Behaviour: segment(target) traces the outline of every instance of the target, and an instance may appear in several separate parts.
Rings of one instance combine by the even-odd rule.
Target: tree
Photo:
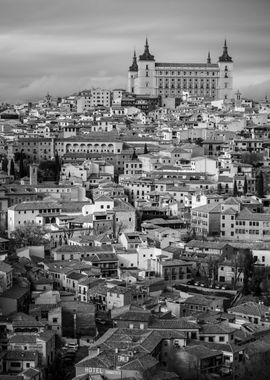
[[[246,196],[248,189],[247,179],[245,175],[243,190],[243,192]]]
[[[59,156],[57,151],[56,150],[55,159],[55,181],[58,182],[59,182],[60,178],[61,168],[61,164]]]
[[[125,226],[123,222],[124,221],[120,221],[120,222],[115,223],[114,229],[114,233],[115,237],[117,240],[117,242],[120,235],[121,235],[125,228]]]
[[[2,162],[2,170],[5,172],[9,171],[8,170],[8,160],[5,156]]]
[[[236,252],[235,250],[231,253],[227,253],[224,255],[222,255],[221,262],[225,262],[233,268],[234,275],[232,281],[232,286],[235,290],[240,281],[240,277],[243,276],[243,282],[242,293],[245,295],[250,293],[251,289],[251,285],[252,279],[254,275],[254,261],[252,253],[249,248],[239,248]]]
[[[196,239],[197,235],[196,236],[196,232],[194,228],[190,228],[190,230],[189,228],[183,237],[182,235],[182,240],[186,243],[187,243],[192,240]]]
[[[137,160],[138,157],[136,153],[136,149],[134,148],[132,156],[132,160]]]
[[[243,274],[243,284],[242,293],[245,295],[250,294],[250,283],[252,279],[254,272],[254,261],[252,253],[248,248],[248,250],[244,249],[240,249],[237,253],[235,261],[235,284],[236,284],[242,272]]]
[[[199,138],[194,139],[195,144],[202,147],[203,146],[203,142],[204,140],[203,139],[199,137]]]
[[[260,172],[256,179],[256,186],[257,194],[259,198],[263,198],[264,196],[264,179],[262,171],[260,171]]]
[[[146,143],[145,142],[144,149],[144,154],[148,154],[149,153],[148,148]]]
[[[233,196],[236,197],[238,196],[238,190],[236,181],[234,181]]]
[[[39,165],[39,169],[38,167],[40,177],[45,180],[50,181],[55,181],[56,177],[56,173],[59,169],[59,168],[57,169],[55,160],[45,160],[47,161],[42,161]]]
[[[23,152],[21,151],[19,166],[19,174],[20,178],[23,178],[25,175],[24,163],[23,156]]]
[[[13,176],[15,175],[15,170],[14,161],[15,160],[11,159],[10,164],[10,175]]]
[[[45,236],[47,232],[40,226],[34,224],[28,223],[23,226],[15,229],[17,230],[11,232],[11,237],[14,241],[16,246],[19,247],[29,246],[33,246],[37,245],[37,246],[46,244],[48,241],[45,237]]]
[[[220,183],[218,183],[217,188],[217,193],[220,194],[222,193],[222,184]]]
[[[252,167],[256,167],[260,166],[260,162],[264,159],[263,158],[262,154],[261,154],[254,152],[245,152],[247,153],[243,153],[241,157],[241,162],[247,164],[254,166]]]

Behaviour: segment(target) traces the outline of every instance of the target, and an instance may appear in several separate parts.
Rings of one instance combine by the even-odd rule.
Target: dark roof
[[[142,61],[154,61],[154,56],[150,54],[148,42],[147,38],[146,40],[144,53],[143,54],[139,56],[139,60]]]
[[[223,53],[222,56],[219,57],[219,62],[232,62],[232,58],[229,56],[227,46],[226,39],[224,45],[223,49]]]
[[[86,278],[86,276],[80,273],[74,272],[72,272],[68,274],[67,277],[68,278],[72,280],[76,280],[77,281],[81,279]]]
[[[130,321],[147,322],[148,322],[150,317],[150,312],[148,311],[144,311],[144,310],[142,311],[128,311],[122,314],[115,317],[114,316],[114,320]]]
[[[218,64],[197,63],[162,63],[158,62],[160,63],[155,63],[155,66],[158,67],[170,67],[174,68],[181,67],[186,68],[193,67],[197,67],[208,68],[206,67],[213,68],[218,68]]]
[[[201,328],[200,333],[205,334],[226,334],[230,334],[236,331],[236,328],[234,328],[230,326],[225,322],[223,323],[207,323],[201,326]]]
[[[112,261],[118,261],[118,258],[116,254],[112,253],[95,253],[92,257],[86,258],[84,258],[84,260],[94,262]]]
[[[198,329],[199,327],[196,323],[190,322],[183,318],[182,318],[177,319],[159,320],[155,320],[149,327],[149,329],[166,330],[170,329],[175,330],[191,330]]]
[[[135,50],[134,52],[133,61],[131,66],[129,67],[129,71],[137,72],[138,71],[138,67],[136,55]]]
[[[192,355],[196,356],[198,359],[202,359],[214,356],[221,355],[222,353],[222,351],[213,350],[203,345],[200,344],[198,345],[184,347],[186,348],[184,350]]]
[[[16,287],[12,287],[12,288],[7,290],[3,293],[0,296],[0,298],[6,298],[19,299],[22,297],[23,297],[29,293],[29,288]]]
[[[6,360],[17,360],[32,361],[36,360],[38,357],[38,352],[36,351],[31,351],[25,350],[27,351],[21,350],[14,350],[10,351],[7,351],[6,356]]]
[[[243,303],[232,308],[228,309],[228,312],[234,314],[250,315],[258,317],[264,317],[266,312],[269,312],[269,307],[265,306],[265,305],[250,301],[250,302]]]

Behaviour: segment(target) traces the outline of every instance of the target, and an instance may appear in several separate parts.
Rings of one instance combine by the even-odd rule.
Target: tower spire
[[[223,49],[223,53],[222,56],[219,57],[219,62],[232,62],[232,58],[231,58],[228,53],[227,42],[225,38]]]
[[[211,64],[211,59],[210,52],[209,50],[207,60],[207,64]]]
[[[135,48],[134,50],[133,61],[131,66],[129,67],[129,71],[138,71],[138,67],[136,53]]]
[[[139,60],[148,61],[154,61],[154,56],[150,53],[149,48],[148,38],[146,37],[144,52],[139,58],[141,59]]]

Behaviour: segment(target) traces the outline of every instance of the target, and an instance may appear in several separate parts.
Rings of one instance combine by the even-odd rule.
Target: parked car
[[[188,282],[187,280],[187,285],[194,285],[195,283],[195,281],[193,280],[189,280]]]
[[[71,351],[75,351],[74,352],[78,350],[78,346],[79,347],[77,343],[73,342],[68,342],[70,343],[67,343],[65,347],[67,348],[67,350],[71,352]]]

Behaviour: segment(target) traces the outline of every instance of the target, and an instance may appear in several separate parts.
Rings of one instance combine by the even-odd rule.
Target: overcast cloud
[[[43,97],[48,91],[53,95],[63,95],[94,86],[101,86],[107,88],[126,87],[127,70],[131,62],[134,47],[141,55],[146,35],[149,40],[151,53],[155,55],[156,61],[179,62],[204,62],[210,49],[213,63],[221,55],[224,38],[227,39],[230,55],[234,58],[235,68],[235,88],[241,88],[270,80],[270,20],[270,0],[97,0],[0,0],[0,101],[17,101]]]

